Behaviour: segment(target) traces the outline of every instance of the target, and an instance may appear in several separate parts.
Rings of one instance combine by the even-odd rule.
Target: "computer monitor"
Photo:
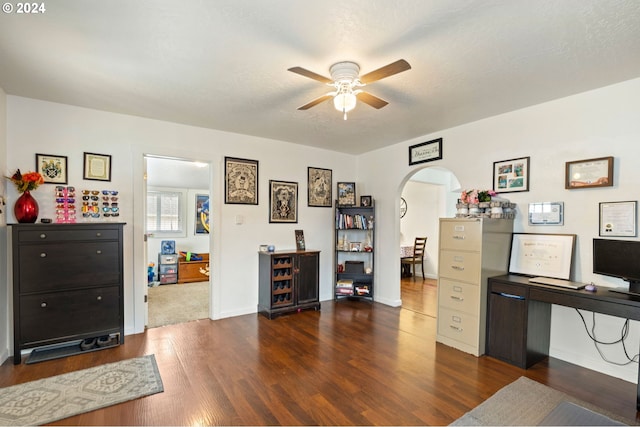
[[[616,291],[640,296],[640,241],[604,239],[593,238],[593,273],[620,278],[630,283],[628,291],[621,289],[616,289]]]

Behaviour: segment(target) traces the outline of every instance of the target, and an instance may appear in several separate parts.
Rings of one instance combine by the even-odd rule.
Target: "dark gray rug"
[[[450,425],[459,426],[523,426],[546,425],[627,425],[630,421],[561,392],[525,377],[519,379],[501,389],[488,399]]]
[[[0,425],[5,426],[32,425],[41,425],[112,405],[163,391],[163,386],[154,355],[145,356],[99,366],[0,389]]]

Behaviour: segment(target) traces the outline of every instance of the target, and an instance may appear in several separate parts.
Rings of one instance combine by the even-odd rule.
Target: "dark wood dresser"
[[[13,272],[14,360],[14,364],[21,364],[21,350],[105,336],[115,336],[117,343],[123,343],[124,337],[123,283],[123,223],[89,223],[85,224],[11,224]]]

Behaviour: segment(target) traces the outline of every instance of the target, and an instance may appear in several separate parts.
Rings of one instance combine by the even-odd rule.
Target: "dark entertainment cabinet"
[[[46,346],[54,348],[58,345],[61,349],[65,343],[79,352],[81,342],[85,339],[108,336],[114,345],[122,343],[124,338],[123,289],[123,223],[88,223],[81,224],[12,224],[13,292],[14,339],[14,364],[21,364],[21,350]]]
[[[319,293],[319,251],[306,250],[308,251],[289,251],[259,252],[259,297],[258,312],[270,319],[282,314],[309,309],[320,310]]]

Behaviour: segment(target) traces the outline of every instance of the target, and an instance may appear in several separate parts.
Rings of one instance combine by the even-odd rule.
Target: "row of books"
[[[335,293],[338,295],[346,295],[369,296],[370,294],[369,285],[355,283],[350,279],[342,279],[337,281]]]
[[[368,222],[366,217],[360,214],[352,215],[340,213],[338,212],[336,216],[336,229],[371,229],[373,225],[369,222]]]

